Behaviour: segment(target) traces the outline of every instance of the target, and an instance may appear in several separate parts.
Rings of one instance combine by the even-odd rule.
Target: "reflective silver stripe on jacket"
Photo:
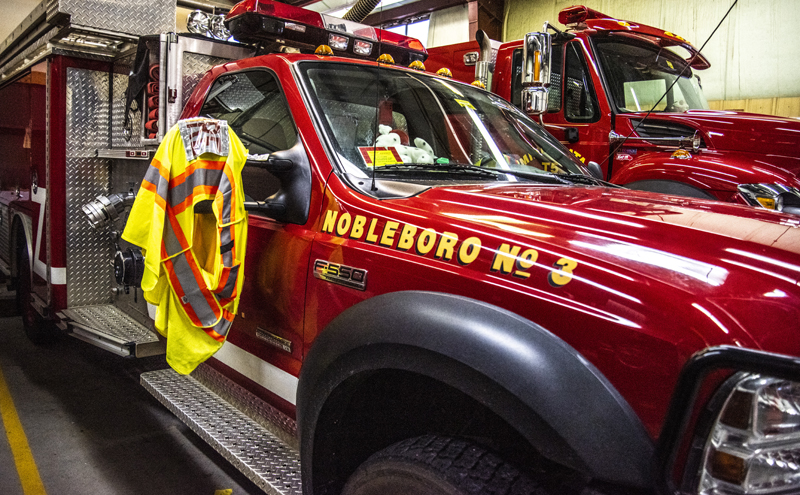
[[[221,308],[217,307],[215,308],[210,305],[203,292],[205,284],[201,286],[195,278],[194,273],[191,268],[188,256],[192,256],[190,251],[186,251],[171,259],[175,275],[180,285],[180,289],[185,295],[179,299],[185,305],[189,305],[193,311],[203,327],[209,327],[216,324],[221,315]],[[213,294],[209,292],[212,298],[216,298]]]

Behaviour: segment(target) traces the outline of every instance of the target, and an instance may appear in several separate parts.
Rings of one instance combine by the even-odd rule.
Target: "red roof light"
[[[607,15],[593,9],[583,6],[573,6],[560,10],[558,17],[559,22],[564,25],[568,25],[581,23],[591,19],[611,19]]]

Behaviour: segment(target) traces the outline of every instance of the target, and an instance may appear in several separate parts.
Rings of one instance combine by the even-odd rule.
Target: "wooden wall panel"
[[[800,97],[786,97],[780,98],[743,99],[737,100],[717,100],[709,101],[710,108],[714,110],[724,110],[743,111],[771,115],[800,118]]]
[[[793,98],[800,95],[800,44],[792,40],[800,22],[800,2],[796,0],[740,0],[736,6],[703,51],[711,63],[711,68],[700,73],[705,94],[709,100],[749,100],[771,98]],[[546,20],[558,26],[557,15],[562,8],[581,3],[614,17],[659,27],[680,34],[698,48],[707,40],[734,0],[582,0],[506,0],[504,40],[520,39],[526,32],[539,30]]]

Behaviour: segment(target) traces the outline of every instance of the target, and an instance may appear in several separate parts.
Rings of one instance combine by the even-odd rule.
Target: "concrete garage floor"
[[[58,495],[81,494],[238,495],[263,493],[164,408],[139,385],[140,372],[167,367],[163,356],[136,360],[121,358],[67,336],[47,347],[36,347],[25,338],[20,317],[9,317],[11,305],[1,304],[0,309],[0,366],[45,491],[32,491],[27,493]],[[15,434],[10,420],[0,431],[0,494],[23,494],[23,485],[10,447],[9,436]],[[7,400],[0,385],[0,401]],[[30,475],[24,475],[27,484],[31,482]]]

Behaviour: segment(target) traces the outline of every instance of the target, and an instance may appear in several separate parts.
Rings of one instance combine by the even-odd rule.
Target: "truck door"
[[[545,127],[585,162],[592,160],[600,162],[608,153],[608,134],[610,130],[610,121],[608,117],[601,120],[602,113],[599,104],[591,72],[581,42],[577,40],[561,45],[554,46],[552,62],[550,104],[558,102],[557,111],[544,114]]]
[[[265,374],[253,368],[267,366],[280,377],[298,376],[301,360],[304,298],[310,246],[313,235],[299,225],[279,222],[259,212],[250,211],[245,263],[245,283],[241,296],[238,313],[225,346],[214,358],[269,390],[283,401],[272,401],[291,410],[294,390],[290,387],[280,388],[280,380],[259,381]],[[298,131],[277,76],[269,69],[259,68],[220,75],[211,87],[199,115],[225,120],[241,140],[251,155],[262,155],[290,149],[299,143]],[[265,169],[246,165],[242,173],[243,187],[247,201],[263,201],[278,191],[279,181]]]

